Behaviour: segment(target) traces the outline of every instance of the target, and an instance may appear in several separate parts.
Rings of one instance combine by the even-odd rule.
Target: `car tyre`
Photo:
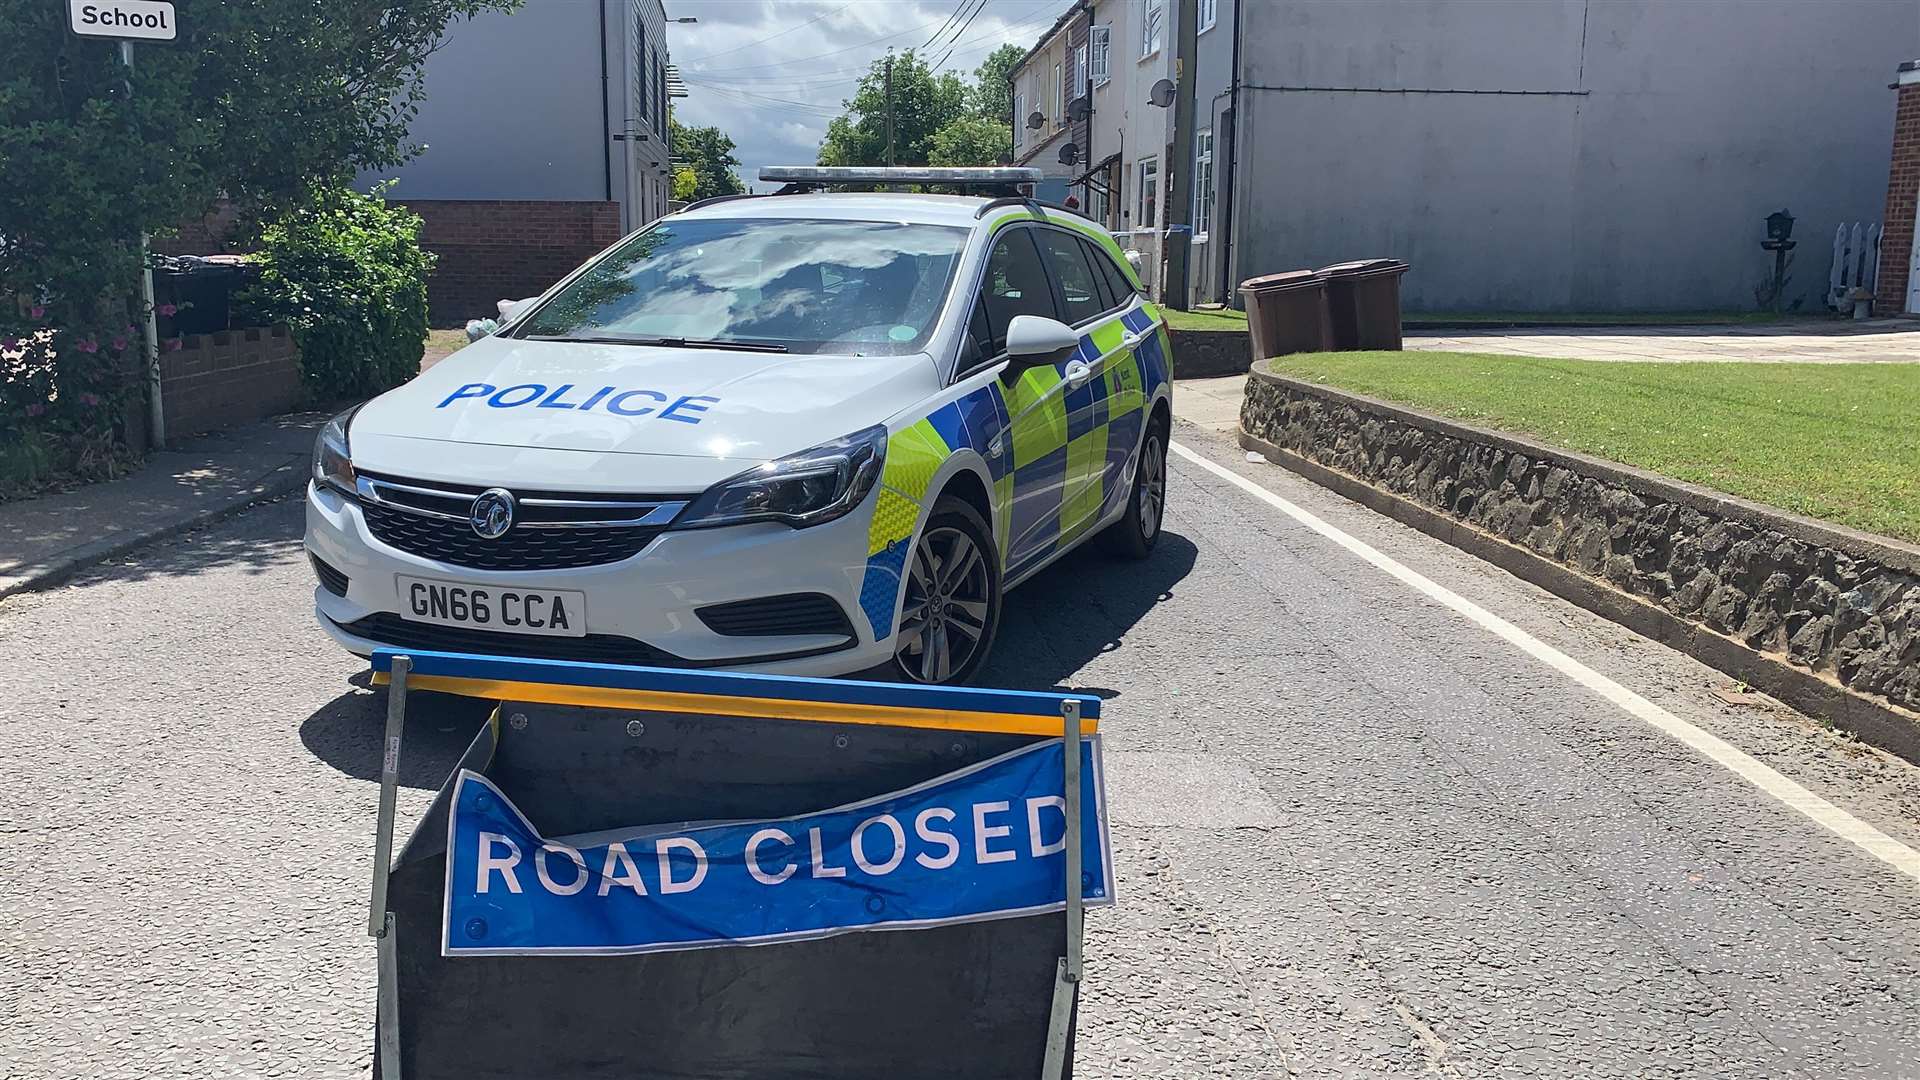
[[[970,504],[955,497],[938,499],[901,572],[904,582],[893,665],[896,676],[908,681],[931,684],[957,684],[970,680],[985,662],[996,634],[1003,602],[999,560],[986,519]]]
[[[1149,425],[1143,441],[1126,512],[1103,532],[1100,539],[1106,551],[1128,559],[1143,559],[1149,556],[1158,542],[1162,530],[1165,504],[1168,444],[1168,425],[1162,417],[1156,415]]]

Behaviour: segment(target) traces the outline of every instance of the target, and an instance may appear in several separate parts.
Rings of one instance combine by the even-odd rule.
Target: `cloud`
[[[670,57],[685,78],[690,96],[675,102],[675,114],[683,124],[718,127],[736,141],[742,179],[751,185],[763,165],[813,163],[829,120],[840,114],[863,72],[889,49],[920,49],[938,33],[938,41],[922,54],[936,61],[954,45],[942,68],[968,77],[991,50],[1008,43],[1031,47],[1072,0],[984,0],[883,0],[669,0],[669,18],[698,17],[698,24],[669,26]],[[963,5],[965,28],[950,20]]]

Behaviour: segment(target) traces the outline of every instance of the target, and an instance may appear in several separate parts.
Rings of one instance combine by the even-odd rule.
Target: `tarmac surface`
[[[1077,1074],[1089,1077],[1889,1077],[1920,1076],[1920,884],[1627,712],[1190,461],[1173,461],[1167,535],[1144,565],[1074,557],[1012,594],[987,685],[1080,687],[1102,695],[1120,904],[1091,912]],[[370,1066],[375,952],[363,935],[383,696],[314,626],[298,499],[283,500],[92,569],[57,589],[0,600],[0,890],[0,1077],[360,1077]],[[1719,674],[1271,466],[1249,463],[1226,439],[1182,423],[1174,437],[1776,769],[1897,840],[1920,847],[1920,771],[1776,706],[1727,704]],[[403,764],[402,835],[480,719],[476,710],[444,700],[410,726]]]

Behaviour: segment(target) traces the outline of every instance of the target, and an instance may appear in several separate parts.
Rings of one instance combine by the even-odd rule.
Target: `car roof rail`
[[[737,193],[710,197],[693,202],[683,207],[678,212],[682,213],[706,206],[729,201],[751,198],[761,197],[753,193]]]
[[[1008,196],[994,199],[981,205],[975,212],[975,219],[979,220],[994,210],[1011,206],[1024,206],[1041,209],[1058,211],[1080,217],[1086,220],[1093,220],[1076,209],[1060,204],[1043,201],[1026,196]]]

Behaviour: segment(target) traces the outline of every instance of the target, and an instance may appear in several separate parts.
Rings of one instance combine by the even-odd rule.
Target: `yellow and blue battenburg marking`
[[[1041,736],[1061,734],[1063,701],[1078,702],[1083,735],[1097,733],[1100,699],[1089,695],[878,683],[730,672],[688,671],[425,651],[380,649],[371,656],[375,683],[389,682],[393,658],[403,654],[411,660],[408,687],[499,700],[650,711]]]

